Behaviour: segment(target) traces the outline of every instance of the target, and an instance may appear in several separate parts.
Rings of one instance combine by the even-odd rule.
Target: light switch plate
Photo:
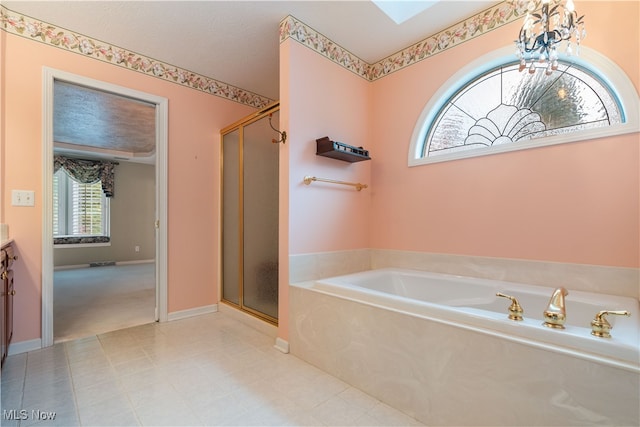
[[[35,199],[35,192],[26,190],[12,190],[12,206],[34,206],[35,204],[34,197]]]

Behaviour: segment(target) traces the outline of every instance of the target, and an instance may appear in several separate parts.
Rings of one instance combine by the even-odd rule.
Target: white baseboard
[[[218,304],[211,305],[184,310],[173,312],[168,314],[168,321],[172,321],[191,317],[205,314],[214,313],[218,311]]]
[[[283,353],[288,354],[289,352],[289,342],[283,339],[278,337],[276,340],[274,347]]]
[[[9,356],[13,355],[41,349],[42,347],[42,340],[39,338],[30,340],[12,343],[10,345],[8,351]]]
[[[153,259],[149,259],[147,260],[140,260],[122,261],[118,261],[117,260],[116,265],[125,265],[140,264],[153,263],[156,261]]]
[[[145,264],[149,263],[153,263],[156,261],[153,259],[149,259],[147,260],[140,260],[122,261],[118,261],[114,264],[118,266],[124,265]],[[90,268],[90,264],[89,263],[85,264],[70,265],[56,266],[54,267],[54,271],[62,270],[77,269],[86,268]]]
[[[88,268],[90,267],[89,264],[79,264],[75,265],[70,265],[58,266],[54,266],[54,271],[68,270],[75,269]]]

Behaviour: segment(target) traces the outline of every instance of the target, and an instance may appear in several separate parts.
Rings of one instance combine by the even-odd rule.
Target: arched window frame
[[[640,131],[640,103],[636,89],[624,71],[608,58],[594,50],[584,46],[580,47],[580,56],[560,56],[562,60],[579,65],[595,75],[610,88],[619,101],[623,123],[595,129],[590,129],[564,134],[533,139],[529,141],[477,149],[460,151],[455,153],[430,157],[422,157],[423,149],[430,126],[451,97],[472,80],[497,67],[513,62],[515,57],[513,46],[507,46],[483,56],[472,62],[448,79],[432,97],[422,110],[411,137],[408,155],[408,166],[414,166],[527,149],[625,134]]]

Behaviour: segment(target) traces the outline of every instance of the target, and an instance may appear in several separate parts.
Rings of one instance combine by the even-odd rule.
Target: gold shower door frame
[[[279,102],[275,102],[259,111],[240,120],[224,128],[220,132],[221,137],[220,142],[221,157],[220,170],[220,257],[219,261],[220,269],[220,298],[221,302],[275,325],[279,324],[277,318],[247,306],[244,303],[244,228],[244,128],[274,113],[279,111]],[[224,249],[225,235],[224,223],[225,219],[223,202],[224,204],[224,136],[238,131],[239,158],[238,183],[238,233],[237,237],[238,241],[238,303],[224,298],[224,259],[225,253]],[[280,134],[275,136],[279,138]]]

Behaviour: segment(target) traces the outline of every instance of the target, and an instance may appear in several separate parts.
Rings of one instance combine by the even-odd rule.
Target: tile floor
[[[283,354],[273,347],[273,339],[220,312],[164,323],[153,323],[57,344],[46,349],[9,356],[2,370],[2,416],[0,424],[4,426],[58,425],[64,426],[135,425],[173,426],[256,425],[343,426],[422,425],[417,421],[289,354]],[[55,413],[54,420],[46,420],[50,413]]]

